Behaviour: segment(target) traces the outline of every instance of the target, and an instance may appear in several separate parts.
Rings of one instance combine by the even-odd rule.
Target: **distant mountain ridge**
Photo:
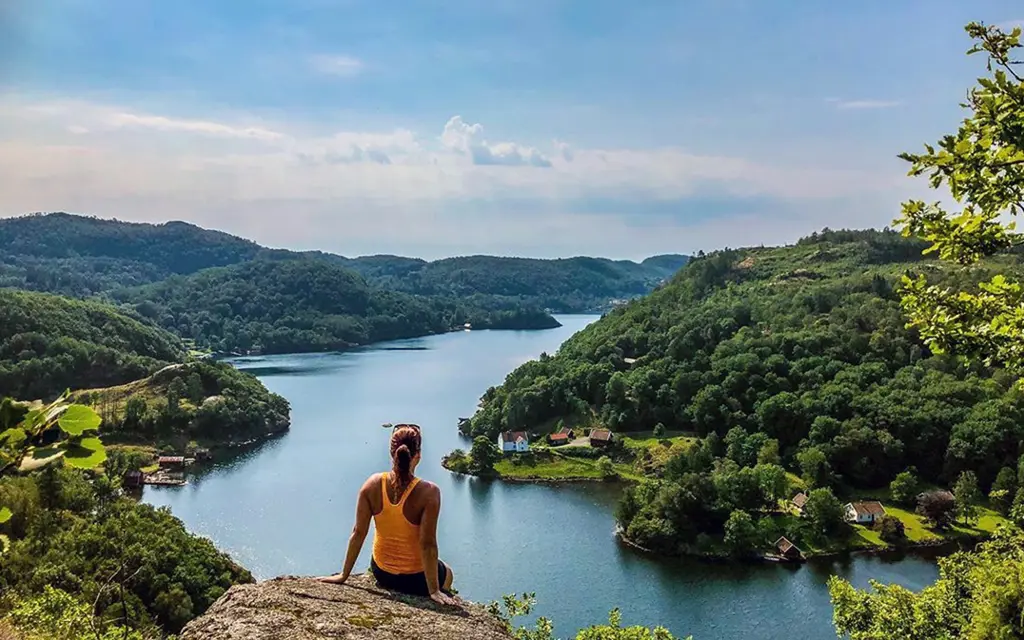
[[[650,257],[642,262],[586,257],[546,259],[473,255],[431,261],[393,255],[373,255],[352,258],[319,251],[300,252],[267,248],[243,238],[177,220],[160,224],[127,222],[63,213],[50,213],[0,219],[0,287],[26,289],[79,297],[104,295],[117,289],[155,283],[174,275],[189,275],[207,268],[231,266],[259,258],[311,258],[333,262],[359,273],[373,286],[418,295],[463,298],[485,296],[488,304],[507,308],[516,304],[559,312],[600,311],[611,307],[610,302],[644,295],[673,274],[689,260],[688,256],[670,254]]]

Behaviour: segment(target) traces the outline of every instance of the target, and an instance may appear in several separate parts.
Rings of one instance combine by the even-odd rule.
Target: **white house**
[[[499,434],[498,439],[498,448],[503,452],[524,452],[529,451],[529,443],[527,433],[520,431],[515,432],[511,431],[507,431]]]
[[[886,513],[882,504],[876,501],[849,502],[845,507],[845,517],[848,522],[853,522],[861,524],[870,524],[883,517]]]

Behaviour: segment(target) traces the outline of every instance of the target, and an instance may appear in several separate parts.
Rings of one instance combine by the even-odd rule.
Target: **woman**
[[[445,592],[450,591],[453,581],[453,571],[438,559],[436,531],[441,499],[439,488],[432,483],[421,480],[413,475],[421,457],[421,433],[418,425],[400,424],[393,428],[390,443],[392,471],[372,475],[363,485],[358,495],[355,522],[349,541],[343,573],[318,579],[323,582],[341,584],[347,580],[356,561],[368,532],[371,516],[375,526],[371,570],[379,585],[388,589],[414,595],[427,596],[440,604],[453,605],[457,602]]]

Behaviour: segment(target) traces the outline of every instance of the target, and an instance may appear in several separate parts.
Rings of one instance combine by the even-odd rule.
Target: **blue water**
[[[144,500],[169,507],[193,532],[208,536],[261,579],[284,574],[325,574],[339,571],[353,518],[355,493],[368,475],[388,468],[388,432],[381,423],[416,422],[424,428],[424,452],[419,474],[442,487],[443,503],[438,535],[442,558],[453,566],[461,596],[486,603],[506,593],[536,592],[539,613],[555,620],[557,636],[570,638],[578,628],[606,620],[609,609],[620,606],[625,624],[664,625],[677,635],[693,634],[696,639],[741,637],[783,639],[835,637],[825,583],[830,575],[841,574],[863,588],[871,578],[919,589],[937,578],[935,562],[915,555],[897,560],[866,556],[794,566],[654,560],[619,544],[613,535],[616,488],[602,484],[561,486],[514,485],[455,476],[442,469],[439,457],[455,447],[469,448],[456,429],[458,417],[471,415],[483,390],[500,382],[514,367],[546,351],[552,354],[565,339],[597,317],[562,316],[563,328],[543,331],[475,331],[395,342],[342,354],[314,354],[238,359],[235,366],[255,372],[270,389],[288,398],[292,406],[292,431],[203,471],[183,487],[147,487]],[[368,566],[370,538],[356,568]]]

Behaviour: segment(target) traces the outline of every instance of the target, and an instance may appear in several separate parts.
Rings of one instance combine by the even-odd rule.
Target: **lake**
[[[774,639],[835,637],[825,583],[830,575],[839,574],[864,588],[872,578],[918,589],[937,579],[935,562],[916,555],[899,559],[864,556],[792,566],[655,560],[619,544],[613,534],[616,487],[599,484],[552,486],[509,484],[455,476],[441,468],[440,457],[455,447],[469,448],[456,429],[458,417],[471,415],[483,390],[502,381],[513,368],[545,351],[552,354],[564,340],[597,317],[561,315],[562,328],[542,331],[490,331],[462,332],[383,344],[343,354],[313,354],[236,359],[234,365],[257,374],[269,388],[292,403],[292,431],[195,474],[185,487],[147,487],[143,498],[151,504],[169,506],[191,531],[209,537],[261,579],[284,574],[326,574],[340,571],[353,518],[355,493],[369,474],[389,468],[388,445],[390,433],[381,423],[415,422],[423,427],[423,459],[418,474],[442,487],[443,502],[439,528],[440,555],[454,568],[457,590],[468,599],[488,603],[506,593],[536,592],[539,613],[554,620],[558,637],[571,637],[578,628],[606,620],[609,609],[620,607],[625,624],[665,625],[676,635],[694,634],[695,639],[748,637]],[[368,537],[356,571],[368,566],[371,541]]]

